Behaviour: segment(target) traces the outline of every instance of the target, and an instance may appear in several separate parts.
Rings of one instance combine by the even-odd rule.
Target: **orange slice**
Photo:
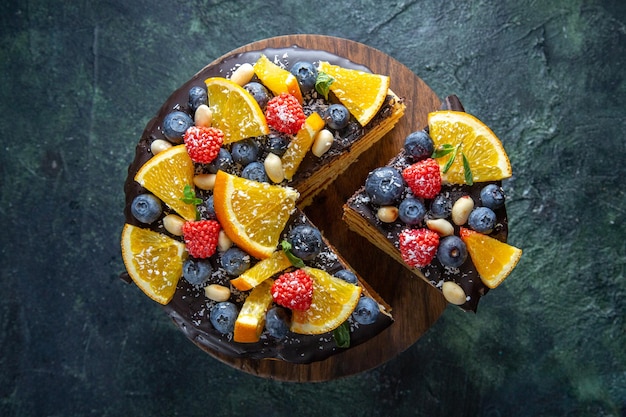
[[[240,343],[253,343],[258,341],[263,330],[265,321],[265,314],[272,302],[271,289],[273,282],[272,278],[262,282],[252,290],[246,299],[241,309],[235,322],[233,340]]]
[[[194,165],[187,152],[184,143],[170,148],[157,154],[145,163],[136,174],[135,179],[140,185],[146,188],[186,220],[194,220],[196,216],[196,207],[192,204],[187,204],[182,201],[185,186],[189,185],[193,187]]]
[[[268,258],[261,260],[238,277],[230,281],[231,284],[240,291],[247,291],[255,287],[274,275],[290,267],[291,263],[285,254],[282,250],[277,250]]]
[[[376,114],[383,104],[388,92],[390,80],[388,76],[369,73],[357,70],[344,68],[322,61],[319,65],[319,70],[324,72],[331,76],[334,80],[329,88],[339,100],[359,122],[364,127]]]
[[[494,238],[466,228],[461,228],[460,233],[460,237],[466,245],[471,258],[484,284],[490,288],[495,288],[508,276],[518,263],[522,254],[522,250],[506,243],[500,241]]]
[[[284,173],[284,177],[288,180],[292,179],[300,164],[311,148],[317,133],[324,128],[325,122],[318,113],[314,112],[308,116],[302,129],[297,133],[296,137],[291,140],[282,158],[282,164]]]
[[[501,142],[488,126],[475,117],[465,112],[449,111],[438,111],[429,114],[428,119],[430,136],[433,140],[436,149],[444,145],[459,146],[456,156],[448,171],[443,174],[443,169],[453,154],[445,155],[437,159],[442,171],[442,181],[453,184],[466,184],[464,164],[461,153],[466,156],[474,182],[495,181],[510,177],[512,173],[510,162]]]
[[[320,269],[305,267],[304,269],[311,277],[313,281],[313,297],[311,307],[305,311],[293,311],[291,331],[300,334],[320,334],[334,330],[347,320],[357,305],[361,292],[361,287],[335,277]]]
[[[208,99],[208,105],[212,113],[212,126],[218,128],[224,132],[224,144],[235,142],[243,139],[269,134],[269,129],[264,114],[257,102],[248,91],[234,82],[221,77],[214,77],[206,80]]]
[[[122,257],[127,270],[131,278],[140,289],[153,300],[163,304],[169,303],[175,292],[178,281],[182,275],[183,263],[186,253],[184,244],[163,234],[127,224],[123,228],[121,240]]]
[[[257,76],[264,85],[271,90],[274,95],[279,95],[282,93],[287,93],[296,97],[301,104],[303,101],[297,78],[287,70],[282,68],[269,60],[265,55],[261,55],[261,56],[254,65],[254,71]]]
[[[214,191],[214,203],[216,215],[226,234],[235,244],[255,258],[262,259],[270,257],[277,247],[283,229],[295,207],[299,194],[295,189],[253,181],[226,173],[218,170],[215,181]]]

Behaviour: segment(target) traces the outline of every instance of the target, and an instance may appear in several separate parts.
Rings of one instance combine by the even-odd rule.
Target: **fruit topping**
[[[136,196],[131,204],[131,214],[139,221],[146,224],[152,223],[160,217],[162,213],[161,201],[153,195],[148,193],[144,194],[140,194]]]
[[[270,99],[267,104],[265,110],[265,115],[268,125],[280,132],[292,135],[297,134],[299,130],[303,127],[306,117],[299,101],[292,95],[285,93],[281,94]]]
[[[282,93],[287,93],[293,95],[301,104],[302,100],[302,96],[298,82],[298,79],[293,74],[270,61],[265,55],[261,55],[261,56],[254,65],[254,71],[261,82],[264,85],[276,96],[280,95]]]
[[[289,232],[287,239],[291,246],[290,251],[291,249],[292,254],[305,261],[312,260],[321,252],[323,242],[322,241],[322,236],[318,228],[307,225],[298,225]]]
[[[273,298],[276,303],[284,307],[294,310],[304,311],[310,309],[313,296],[313,282],[310,276],[302,269],[297,269],[293,271],[284,273],[275,280],[271,288],[271,293]]]
[[[403,170],[402,175],[405,181],[415,196],[420,198],[431,199],[438,195],[441,190],[441,177],[438,163],[433,158],[427,158],[411,165]]]
[[[355,309],[352,316],[357,323],[364,325],[366,325],[374,323],[378,317],[380,310],[378,303],[370,297],[363,296],[359,300]]]
[[[279,306],[274,306],[267,311],[266,316],[265,326],[270,336],[276,339],[283,339],[288,334],[291,324],[291,320],[289,310]]]
[[[246,291],[251,289],[276,274],[283,271],[291,266],[291,263],[283,251],[276,251],[268,258],[261,260],[238,276],[237,278],[231,280],[230,283],[236,288],[241,291]]]
[[[445,182],[455,184],[471,184],[475,182],[495,181],[510,177],[512,174],[510,162],[501,142],[491,129],[475,117],[465,112],[451,111],[439,111],[428,114],[429,133],[434,143],[437,161],[441,168],[442,177]]]
[[[421,200],[410,197],[406,197],[400,204],[398,208],[399,212],[398,214],[401,221],[408,225],[416,225],[421,224],[426,214],[426,209],[424,205]]]
[[[479,274],[481,279],[486,286],[493,289],[499,285],[510,273],[515,267],[521,257],[522,250],[492,237],[472,230],[467,228],[460,228],[460,237],[465,243],[469,254]]]
[[[205,81],[207,88],[210,109],[212,113],[212,126],[221,129],[224,134],[224,145],[244,139],[268,134],[269,130],[263,112],[254,97],[240,85],[221,77],[213,77]]]
[[[186,130],[194,124],[193,120],[191,118],[187,113],[180,111],[175,111],[166,115],[163,120],[162,131],[166,138],[173,143],[178,144],[182,143],[183,135]]]
[[[295,209],[295,203],[299,196],[298,192],[291,188],[257,182],[229,174],[223,171],[217,171],[213,193],[215,211],[219,221],[229,238],[239,247],[257,259],[268,258],[277,248],[281,234],[291,214]]]
[[[250,82],[243,86],[246,91],[248,91],[257,102],[261,109],[264,110],[268,102],[272,96],[271,95],[266,87],[261,84],[257,82]]]
[[[170,148],[159,153],[146,162],[136,174],[135,179],[139,184],[147,189],[186,220],[194,220],[196,217],[196,209],[194,205],[185,203],[182,199],[184,198],[184,186],[193,184],[194,169],[194,165],[187,152],[184,145],[178,145]]]
[[[343,104],[362,126],[365,126],[374,116],[382,106],[388,93],[389,85],[389,77],[382,75],[369,73],[357,70],[340,67],[324,61],[320,62],[318,70],[330,76],[333,80],[329,87],[338,100]]]
[[[226,273],[232,276],[239,276],[249,269],[251,261],[250,257],[247,253],[240,249],[236,247],[232,247],[225,251],[222,255],[220,259],[221,266],[223,267]]]
[[[411,267],[416,267],[421,268],[429,265],[435,256],[439,245],[439,235],[435,232],[429,229],[406,229],[401,232],[399,236],[399,247],[401,256],[405,263]]]
[[[272,280],[267,280],[255,287],[246,298],[237,318],[235,322],[233,340],[240,343],[253,343],[258,341],[263,330],[266,319],[266,313],[272,302],[271,290],[273,282]]]
[[[430,215],[434,218],[440,219],[444,219],[450,216],[452,209],[453,203],[449,196],[444,193],[439,194],[432,200],[430,208]]]
[[[177,284],[183,272],[183,262],[185,255],[185,248],[184,244],[163,234],[126,224],[123,229],[121,239],[122,257],[129,275],[135,284],[151,299],[162,304],[168,304],[175,292]]]
[[[495,226],[496,222],[496,215],[494,211],[487,207],[475,207],[469,215],[468,220],[468,225],[474,230],[478,232],[486,234],[490,234],[493,230]]]
[[[299,167],[302,161],[310,149],[318,132],[324,128],[324,121],[318,113],[312,112],[306,119],[303,127],[288,145],[287,149],[281,159],[285,178],[290,181]]]
[[[296,78],[298,82],[301,92],[305,93],[311,91],[315,86],[318,75],[318,71],[316,67],[310,62],[304,61],[298,61],[291,67],[290,71]]]
[[[258,161],[254,161],[245,166],[245,167],[242,171],[241,176],[244,178],[259,182],[268,182],[269,180],[268,176],[266,172],[264,164]]]
[[[233,144],[231,148],[231,156],[234,162],[241,164],[243,166],[245,166],[252,162],[257,160],[259,152],[259,147],[257,143],[254,139],[245,139],[240,141]]]
[[[331,104],[327,109],[324,116],[324,120],[329,127],[334,130],[339,130],[344,128],[348,125],[350,118],[350,114],[348,110],[344,105],[340,104]]]
[[[398,200],[404,191],[406,185],[400,173],[396,170],[390,167],[379,167],[370,172],[365,182],[365,191],[370,198],[373,204],[380,205],[387,205],[392,204]]]
[[[208,101],[207,92],[205,88],[198,86],[192,86],[189,91],[189,105],[193,113],[197,110],[200,105],[206,105]]]
[[[437,252],[437,257],[442,265],[450,267],[457,268],[463,264],[467,258],[467,251],[466,246],[462,240],[457,236],[452,235],[450,236],[446,236],[441,239],[439,245]]]
[[[193,285],[200,286],[204,285],[208,280],[213,272],[213,269],[210,262],[208,260],[202,259],[188,258],[183,265],[183,276],[186,281]]]
[[[201,220],[199,221],[192,221],[186,222],[183,226],[183,236],[187,250],[192,257],[199,258],[209,258],[215,253],[217,246],[218,236],[220,229],[220,224],[214,220]]]
[[[236,320],[239,312],[237,307],[234,303],[227,301],[216,303],[216,305],[211,309],[209,316],[210,322],[217,331],[223,334],[228,334],[233,332]]]
[[[483,206],[495,210],[504,206],[506,198],[503,189],[499,186],[495,184],[489,184],[482,188],[480,195],[480,199]]]
[[[334,276],[343,280],[349,283],[357,285],[356,284],[359,282],[355,273],[347,269],[342,269],[334,274]]]
[[[231,153],[223,147],[219,151],[217,156],[207,167],[209,172],[215,174],[220,170],[225,171],[229,171],[234,163]]]
[[[415,162],[431,157],[434,151],[434,144],[432,138],[424,131],[417,131],[408,135],[405,139],[404,148],[408,155],[412,157]]]
[[[213,161],[218,155],[224,140],[224,135],[221,130],[213,127],[201,127],[193,126],[188,128],[184,135],[184,142],[188,153],[193,162],[203,164],[207,164]]]

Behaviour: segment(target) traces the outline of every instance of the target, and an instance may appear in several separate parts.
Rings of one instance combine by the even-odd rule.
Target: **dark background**
[[[111,1],[8,0],[0,4],[0,215],[3,221],[0,236],[0,416],[298,416],[626,416],[626,306],[624,201],[626,102],[626,9],[624,1],[543,0],[341,1]],[[483,300],[477,316],[450,307],[416,344],[383,366],[361,374],[326,383],[295,384],[264,379],[236,371],[205,354],[186,339],[153,302],[117,278],[123,270],[119,247],[126,169],[144,125],[170,93],[202,67],[230,50],[256,40],[290,33],[316,33],[353,39],[381,50],[409,67],[441,97],[457,93],[467,110],[485,121],[502,139],[514,166],[514,177],[504,182],[509,198],[510,243],[525,249],[521,263],[504,284]]]

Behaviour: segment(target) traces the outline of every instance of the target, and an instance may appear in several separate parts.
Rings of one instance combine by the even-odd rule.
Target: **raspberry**
[[[183,234],[187,250],[192,257],[199,258],[207,258],[211,256],[215,253],[218,241],[218,237],[220,229],[220,224],[214,220],[203,220],[199,221],[189,221],[184,223],[183,228]]]
[[[297,270],[280,275],[274,282],[271,289],[271,293],[276,303],[284,307],[294,310],[299,310],[303,311],[309,309],[311,305],[313,292],[313,282],[310,276],[302,269]]]
[[[441,176],[439,166],[436,160],[429,158],[415,163],[403,170],[402,175],[404,179],[416,197],[431,199],[438,195],[441,189]]]
[[[185,131],[184,138],[184,142],[188,153],[193,162],[205,164],[211,162],[216,158],[223,143],[224,134],[221,130],[213,127],[206,127],[192,126]]]
[[[294,135],[303,127],[306,117],[302,108],[297,98],[287,93],[283,93],[278,96],[273,97],[267,104],[265,114],[268,125],[280,132]]]
[[[429,229],[405,229],[400,233],[399,240],[399,246],[402,258],[407,265],[420,268],[429,265],[436,254],[439,244],[439,235],[435,232]]]

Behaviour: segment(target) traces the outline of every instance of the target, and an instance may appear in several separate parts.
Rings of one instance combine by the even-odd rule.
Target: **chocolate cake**
[[[291,332],[281,338],[274,337],[264,328],[257,341],[244,343],[234,341],[232,332],[222,333],[211,323],[210,314],[217,302],[206,297],[205,286],[213,284],[230,289],[228,301],[240,309],[250,292],[239,290],[229,283],[234,277],[225,271],[220,262],[222,253],[219,248],[208,258],[212,271],[210,279],[201,284],[193,284],[184,278],[179,279],[171,299],[164,303],[163,308],[185,335],[203,350],[240,358],[275,359],[296,363],[307,363],[322,360],[336,353],[365,342],[379,333],[393,322],[389,307],[354,271],[326,239],[322,238],[321,248],[315,257],[304,261],[305,267],[321,269],[332,276],[345,269],[356,274],[361,298],[375,300],[379,312],[372,323],[362,324],[351,315],[340,327],[321,334],[302,334]],[[152,193],[136,181],[136,176],[143,166],[155,156],[154,142],[161,141],[177,144],[164,130],[164,119],[174,112],[181,112],[192,118],[197,107],[190,98],[190,91],[195,87],[205,88],[205,80],[214,77],[230,78],[237,69],[246,64],[254,64],[263,55],[281,67],[289,69],[297,62],[326,62],[340,67],[369,73],[368,68],[324,51],[295,47],[248,52],[227,57],[204,68],[178,89],[169,97],[146,127],[136,147],[135,158],[129,168],[125,188],[125,229],[138,228],[150,230],[178,242],[184,242],[183,237],[164,224],[164,218],[178,215],[172,207],[162,204],[162,212],[156,220],[150,222],[140,221],[133,213],[133,203],[138,196]],[[321,155],[306,154],[293,178],[284,180],[272,185],[295,188],[299,193],[298,206],[287,221],[280,238],[281,243],[288,240],[291,232],[298,224],[316,228],[301,210],[313,202],[313,197],[342,172],[362,153],[391,130],[404,111],[403,101],[390,90],[373,119],[362,127],[353,116],[345,127],[331,129],[334,139],[329,149]],[[312,91],[303,95],[302,107],[307,116],[316,112],[322,114],[329,105],[340,101],[330,92],[327,99]],[[197,199],[199,220],[212,219],[207,203],[212,197],[212,190],[196,188],[192,193],[193,199]],[[260,144],[259,159],[269,154],[268,137],[277,132],[270,128],[270,133],[254,139]],[[243,176],[243,164],[235,163],[219,169],[228,170],[230,175]],[[207,173],[207,164],[195,163],[195,174]],[[121,275],[128,282],[133,282],[134,277],[127,272]],[[251,266],[261,261],[252,257]],[[255,75],[250,81],[260,82]],[[126,253],[127,270],[130,261]],[[232,149],[226,143],[222,148]],[[188,223],[194,219],[182,219]],[[292,265],[288,271],[298,268]],[[340,329],[344,335],[337,335]]]
[[[441,189],[437,191],[437,195],[418,199],[423,205],[424,211],[420,220],[413,226],[407,225],[401,218],[397,217],[399,201],[414,197],[410,187],[400,178],[402,190],[394,203],[382,204],[376,202],[363,186],[345,203],[343,217],[350,229],[363,236],[416,275],[441,291],[448,301],[467,311],[476,311],[480,300],[491,289],[481,278],[471,257],[467,256],[461,265],[443,265],[438,256],[434,256],[428,264],[417,267],[409,265],[400,248],[400,236],[406,229],[423,230],[434,229],[441,235],[459,236],[464,228],[469,228],[465,221],[456,223],[451,220],[450,212],[444,216],[434,215],[434,201],[439,197],[445,198],[451,206],[461,198],[470,198],[472,207],[481,205],[481,190],[492,183],[498,190],[502,190],[502,181],[477,182],[470,185],[441,183]],[[494,218],[493,225],[488,232],[488,236],[505,243],[508,235],[508,221],[506,208],[503,203],[500,207],[493,208]],[[404,148],[385,166],[393,169],[398,175],[415,163],[415,159]],[[455,96],[449,96],[444,101],[440,110],[465,111],[459,99]],[[429,222],[438,218],[444,220],[449,232],[442,234],[436,225],[428,226]],[[393,219],[383,219],[380,210],[383,205],[396,213]],[[428,126],[422,131],[428,135]]]

